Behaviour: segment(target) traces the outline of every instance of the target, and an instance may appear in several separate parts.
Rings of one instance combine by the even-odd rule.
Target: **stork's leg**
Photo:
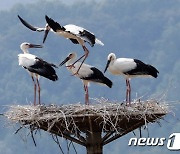
[[[128,103],[129,101],[129,105],[131,105],[131,87],[129,79],[128,80],[128,86],[129,98]]]
[[[129,104],[130,106],[131,102],[131,88],[129,79],[126,79],[126,84],[127,88],[126,95],[126,104]]]
[[[72,64],[68,66],[65,66],[70,68],[70,69],[74,67],[75,69],[74,65],[75,63],[82,59],[85,55],[82,55],[81,57]],[[73,75],[74,75],[74,74],[73,73]]]
[[[36,84],[33,76],[31,76],[32,78],[32,80],[34,84],[34,105],[36,105]]]
[[[78,70],[78,72],[80,68],[87,57],[89,52],[87,48],[83,45],[82,46],[82,47],[85,52],[85,54],[83,55],[75,61],[72,65],[66,67],[73,67],[75,63],[82,59],[84,56],[84,58]]]
[[[84,55],[80,57],[78,61],[84,57],[84,58],[79,67],[77,71],[74,75],[78,74],[79,71],[82,65],[88,56],[89,52],[89,50],[84,46],[82,46],[85,52],[85,54]],[[76,60],[76,62],[77,62],[77,61]],[[74,62],[74,64],[75,64],[75,63]]]
[[[38,77],[37,75],[36,82],[37,80],[38,90],[38,94],[39,106],[41,104],[40,101],[40,84],[38,78]]]
[[[82,59],[85,55],[86,54],[83,55],[72,64],[72,66],[77,62]]]
[[[89,54],[89,52],[85,45],[82,45],[83,50],[85,51],[85,56],[88,51]]]
[[[89,105],[89,95],[88,90],[88,86],[85,87],[87,87],[86,91],[86,95],[87,105]]]
[[[86,86],[84,85],[85,97],[85,106],[87,102],[86,101]]]
[[[88,56],[89,52],[89,50],[84,46],[82,46],[85,52],[84,56],[83,54],[84,58],[76,73],[77,75],[82,65]]]
[[[89,105],[89,100],[88,87],[87,85],[84,85],[85,95],[85,104],[88,105]]]
[[[128,79],[126,79],[126,106],[128,103]]]

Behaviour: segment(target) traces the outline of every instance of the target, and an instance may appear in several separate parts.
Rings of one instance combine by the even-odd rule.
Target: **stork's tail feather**
[[[53,81],[57,81],[58,79],[58,77],[55,71],[53,69],[51,70],[46,70],[46,74],[45,72],[37,72],[37,74],[39,74],[39,75],[44,77],[48,79]],[[35,72],[36,74],[36,71],[34,71]]]
[[[155,78],[159,77],[158,76],[159,71],[154,67],[151,65],[147,65],[148,69],[146,70],[150,71],[148,73]]]
[[[111,88],[113,84],[111,80],[110,80],[106,77],[104,77],[103,82],[105,84],[110,88]]]
[[[104,45],[100,40],[96,38],[95,41],[95,43],[100,44],[98,45],[104,46]]]
[[[53,81],[54,81],[58,80],[58,76],[55,74],[54,74],[50,76],[46,76],[47,78]]]

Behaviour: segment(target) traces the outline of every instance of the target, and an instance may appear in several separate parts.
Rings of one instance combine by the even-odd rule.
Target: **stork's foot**
[[[131,103],[128,103],[127,106],[130,107],[131,105]]]
[[[65,67],[71,68],[69,69],[75,68],[74,64],[72,64]]]
[[[84,105],[89,105],[89,101],[84,103],[86,104]]]
[[[77,73],[80,71],[77,71],[77,72],[71,75],[72,76],[80,75]]]
[[[131,101],[126,101],[126,105],[127,107],[131,106]]]

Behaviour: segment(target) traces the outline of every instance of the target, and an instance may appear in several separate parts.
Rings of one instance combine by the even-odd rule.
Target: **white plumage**
[[[83,47],[84,43],[84,42],[88,42],[91,46],[94,46],[95,43],[103,46],[104,45],[100,40],[96,38],[94,34],[93,33],[89,31],[84,28],[71,24],[67,24],[69,25],[62,26],[65,28],[65,31],[63,32],[70,33],[73,35],[74,35],[73,38],[79,40],[79,38],[83,40],[84,41],[79,41],[79,45],[80,43]],[[90,34],[88,35],[92,35],[93,39],[95,37],[95,40],[90,40],[90,38],[88,38],[88,36],[84,33],[84,36],[83,33],[84,31],[86,31]],[[62,35],[61,33],[60,35]],[[70,36],[69,38],[71,38]],[[58,34],[58,31],[57,32]]]
[[[129,79],[135,77],[143,77],[145,76],[157,78],[159,72],[158,71],[156,68],[148,64],[146,64],[141,61],[137,59],[125,58],[119,58],[117,59],[115,54],[114,53],[110,53],[107,58],[108,61],[107,62],[104,72],[105,73],[108,68],[109,73],[110,72],[114,75],[124,75],[124,76],[126,79],[126,84],[127,88],[126,95],[126,103],[127,101],[130,105],[131,97],[131,88]]]
[[[21,50],[25,53],[21,54],[18,54],[19,65],[26,69],[30,74],[32,78],[32,80],[34,84],[34,105],[36,105],[36,83],[38,87],[39,99],[39,105],[40,103],[40,91],[39,76],[42,76],[49,79],[53,81],[56,81],[58,78],[55,71],[53,67],[57,67],[53,64],[51,64],[34,55],[30,54],[29,55],[28,48],[43,48],[41,47],[43,46],[39,45],[32,44],[25,42],[20,45]],[[36,82],[35,80],[34,78],[36,78]]]
[[[19,65],[27,68],[30,66],[34,65],[37,60],[36,59],[35,60],[36,56],[28,53],[24,54],[18,54],[19,61]]]
[[[69,71],[74,75],[75,73],[75,76],[81,79],[84,85],[85,95],[85,104],[89,104],[89,99],[88,88],[88,84],[91,82],[99,83],[108,86],[110,88],[112,87],[112,83],[109,79],[104,76],[102,72],[93,66],[89,65],[83,63],[80,69],[79,68],[80,64],[81,66],[81,62],[78,62],[76,63],[72,66],[77,56],[76,57],[76,53],[70,53],[68,56],[60,65],[61,66],[66,63],[66,66]],[[76,74],[78,68],[79,70],[78,74]]]
[[[135,68],[136,66],[136,64],[133,59],[123,58],[119,58],[114,62],[112,61],[108,68],[108,69],[112,74],[117,75],[126,75],[122,72],[126,72],[131,70]]]

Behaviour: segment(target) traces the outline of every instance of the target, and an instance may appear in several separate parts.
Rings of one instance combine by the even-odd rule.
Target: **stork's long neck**
[[[114,63],[115,60],[111,60],[109,64],[109,67],[111,67]]]
[[[28,49],[20,49],[22,50],[24,54],[29,53]]]
[[[66,62],[66,66],[70,66],[71,65],[75,62],[75,58],[73,58],[71,59]]]

